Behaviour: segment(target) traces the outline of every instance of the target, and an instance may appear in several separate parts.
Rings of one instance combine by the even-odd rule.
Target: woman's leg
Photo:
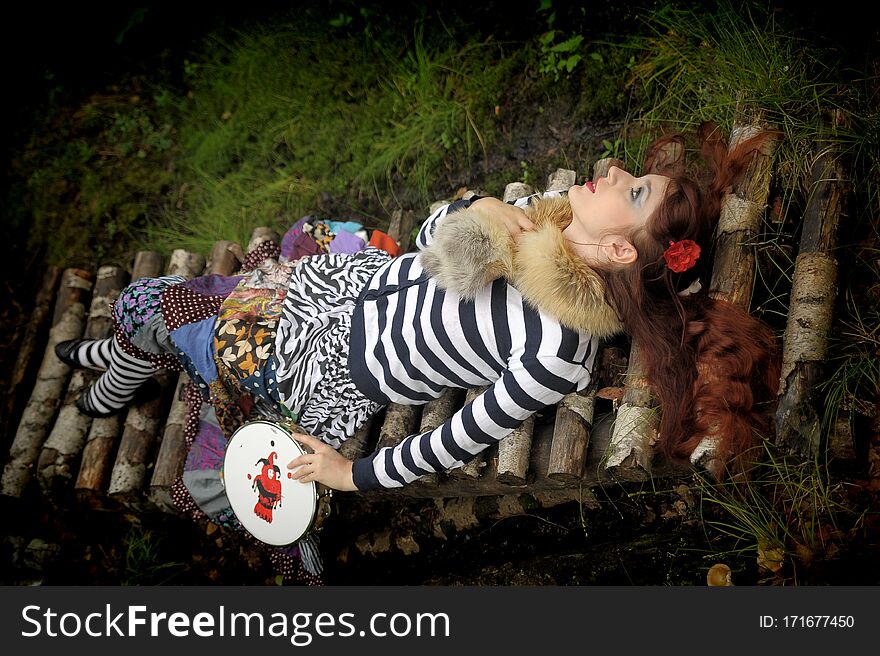
[[[130,355],[121,348],[115,338],[110,338],[110,354],[109,368],[80,396],[77,402],[78,409],[91,416],[105,416],[116,413],[134,398],[138,390],[157,370],[149,361],[141,360]]]
[[[104,371],[110,367],[113,337],[97,340],[84,339],[64,341],[56,345],[55,352],[62,361],[72,367],[81,367],[95,370]]]
[[[76,404],[80,411],[92,417],[108,416],[119,411],[134,399],[145,400],[160,390],[155,380],[151,386],[145,385],[159,368],[180,368],[180,362],[174,353],[169,351],[165,342],[169,341],[161,310],[164,291],[185,281],[182,276],[165,276],[156,278],[140,278],[123,289],[113,304],[111,311],[114,327],[114,336],[105,340],[84,340],[65,342],[56,347],[56,352],[61,360],[75,366],[106,367],[106,371],[81,395]]]

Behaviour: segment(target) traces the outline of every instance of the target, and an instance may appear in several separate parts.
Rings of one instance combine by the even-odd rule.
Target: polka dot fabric
[[[111,307],[114,324],[114,334],[121,349],[133,357],[150,362],[155,367],[178,371],[182,369],[180,362],[173,353],[152,353],[135,346],[131,341],[155,314],[161,311],[162,297],[166,291],[183,282],[184,278],[180,276],[165,276],[157,278],[142,278],[125,287]]]
[[[197,322],[216,315],[225,297],[224,295],[205,296],[182,285],[167,287],[161,299],[161,310],[168,332],[172,332],[184,325]]]

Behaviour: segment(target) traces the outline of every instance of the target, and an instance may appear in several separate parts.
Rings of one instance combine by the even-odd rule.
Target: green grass
[[[836,65],[840,55],[801,39],[793,28],[780,20],[762,4],[720,2],[716,11],[702,12],[668,6],[645,15],[643,33],[626,41],[624,46],[636,55],[630,84],[638,99],[627,127],[627,159],[637,162],[656,129],[688,130],[702,121],[713,121],[728,132],[737,118],[761,112],[762,120],[782,130],[784,136],[778,148],[779,176],[785,186],[802,190],[813,157],[812,148],[821,128],[821,117],[838,108],[854,120],[849,128],[841,129],[838,138],[842,150],[876,158],[877,131],[880,124],[865,105],[865,90],[871,82],[864,75],[853,71],[841,72]]]
[[[880,395],[880,311],[876,304],[871,307],[864,307],[863,297],[876,299],[880,288],[880,275],[877,270],[877,249],[868,249],[869,255],[875,258],[872,266],[863,266],[856,280],[866,281],[874,289],[854,294],[856,284],[851,280],[840,281],[845,297],[840,315],[837,320],[837,329],[831,337],[828,377],[820,384],[819,389],[824,395],[823,431],[828,434],[839,419],[846,421],[855,430],[858,417],[871,417],[876,411],[874,406]]]
[[[360,8],[363,19],[348,21],[311,10],[297,17],[213,32],[182,61],[170,61],[152,77],[127,77],[71,106],[60,97],[49,102],[13,167],[18,181],[9,197],[7,218],[46,262],[92,268],[111,259],[124,265],[137,250],[184,248],[206,254],[218,238],[246,243],[254,227],[268,225],[282,231],[305,213],[354,213],[371,227],[385,227],[395,207],[423,209],[484,172],[486,153],[500,137],[497,108],[533,52],[524,42],[482,37],[453,16],[448,26],[434,14],[415,24]]]
[[[756,559],[765,566],[760,571],[764,582],[797,584],[818,583],[815,571],[831,560],[844,556],[847,548],[863,530],[866,510],[859,510],[860,504],[853,503],[854,491],[849,483],[832,480],[824,456],[804,459],[779,453],[766,441],[755,458],[756,464],[749,478],[723,483],[697,479],[697,488],[701,501],[701,514],[706,528],[734,539],[741,546],[717,557],[735,556]]]
[[[305,213],[318,209],[326,196],[371,221],[371,227],[385,227],[391,211],[398,206],[426,207],[449,169],[477,165],[494,135],[494,108],[508,81],[522,63],[515,50],[498,43],[428,38],[418,29],[403,39],[368,42],[358,33],[341,34],[335,40],[313,35],[306,25],[291,24],[266,26],[235,33],[232,39],[216,36],[202,49],[211,55],[194,67],[193,98],[182,107],[180,171],[191,185],[183,207],[167,211],[163,221],[150,229],[148,244],[163,250],[175,247],[207,252],[217,238],[247,243],[252,228],[266,224],[282,231]]]
[[[78,106],[53,106],[37,118],[37,124],[25,146],[13,161],[11,177],[17,181],[13,202],[21,208],[11,228],[27,231],[30,249],[41,252],[48,263],[92,268],[96,261],[124,262],[139,232],[156,214],[155,209],[171,188],[174,178],[171,167],[175,153],[173,110],[160,107],[154,98],[167,92],[142,79],[132,78],[125,81],[127,93],[120,88],[90,95]]]
[[[137,524],[132,524],[127,533],[121,546],[122,553],[117,553],[115,546],[112,552],[104,555],[102,566],[114,574],[122,586],[163,585],[173,583],[176,577],[186,572],[190,566],[183,562],[167,560],[167,551],[162,538],[153,531],[145,529]]]

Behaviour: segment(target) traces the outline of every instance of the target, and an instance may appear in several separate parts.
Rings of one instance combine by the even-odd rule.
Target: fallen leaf
[[[596,396],[603,399],[615,401],[618,401],[622,399],[624,392],[624,387],[606,387],[597,391]]]
[[[784,557],[783,549],[777,548],[767,548],[759,545],[758,550],[757,564],[761,568],[777,573],[782,569]]]

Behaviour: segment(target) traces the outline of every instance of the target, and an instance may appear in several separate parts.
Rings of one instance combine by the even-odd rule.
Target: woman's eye
[[[633,201],[636,201],[640,195],[642,190],[642,186],[637,188],[631,188],[630,193],[631,193],[631,197]]]

